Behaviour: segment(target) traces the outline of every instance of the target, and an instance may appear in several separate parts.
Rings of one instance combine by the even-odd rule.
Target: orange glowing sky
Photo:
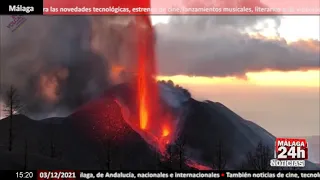
[[[234,77],[225,77],[221,78],[217,77],[194,77],[182,75],[176,76],[158,76],[158,80],[171,80],[178,84],[224,84],[222,85],[250,84],[264,86],[292,86],[315,87],[319,87],[320,75],[320,70],[310,70],[308,71],[299,71],[281,72],[277,71],[255,72],[250,72],[246,73],[247,79],[243,79]]]

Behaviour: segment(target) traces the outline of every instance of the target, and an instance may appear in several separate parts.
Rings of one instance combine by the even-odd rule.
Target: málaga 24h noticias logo
[[[277,138],[275,144],[274,159],[270,160],[270,166],[277,167],[305,167],[305,162],[308,158],[308,145],[306,139],[292,138]]]

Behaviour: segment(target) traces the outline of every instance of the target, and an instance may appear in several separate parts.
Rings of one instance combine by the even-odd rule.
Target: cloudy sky
[[[159,70],[159,79],[171,79],[175,82],[189,89],[195,98],[201,100],[208,99],[223,103],[245,118],[256,122],[277,136],[302,136],[319,135],[319,16],[217,16],[176,16],[172,17],[164,16],[152,16],[157,34],[157,50]],[[125,28],[120,31],[111,31],[113,26],[119,25],[118,20],[127,17],[95,16],[91,18],[83,16],[28,16],[26,23],[13,33],[6,27],[13,18],[1,16],[1,46],[2,50],[1,73],[1,86],[13,84],[19,88],[21,95],[28,103],[29,111],[37,112],[41,109],[45,112],[58,111],[75,108],[103,91],[111,82],[108,75],[113,71],[113,65],[121,64],[119,60],[132,60],[130,50],[134,52],[130,39],[135,37],[127,36],[130,29]]]
[[[199,99],[208,99],[222,102],[245,118],[258,123],[274,134],[280,136],[300,136],[319,135],[319,69],[320,65],[319,54],[319,16],[194,16],[190,17],[184,16],[153,16],[152,19],[157,31],[157,49],[160,79],[169,79],[190,89],[194,96]]]

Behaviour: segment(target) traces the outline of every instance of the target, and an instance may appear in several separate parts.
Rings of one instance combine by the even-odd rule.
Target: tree
[[[167,149],[167,154],[164,160],[161,164],[162,167],[167,170],[174,170],[173,163],[174,154],[173,151],[173,146],[171,145],[169,145]]]
[[[49,128],[50,133],[49,131],[50,135],[50,157],[52,158],[56,158],[57,156],[57,151],[56,144],[54,140],[54,129],[52,121],[51,121],[49,126],[50,130]]]
[[[213,160],[212,163],[213,168],[217,170],[224,170],[226,166],[227,162],[226,156],[224,152],[225,152],[224,146],[222,141],[219,138],[216,151],[214,154]]]
[[[98,155],[98,159],[100,166],[101,169],[106,170],[110,170],[111,168],[111,143],[109,139],[105,140],[100,140],[101,145],[102,149],[102,153],[99,153]]]
[[[46,128],[48,133],[48,136],[45,136],[45,138],[38,141],[39,153],[45,156],[47,156],[51,158],[61,158],[62,156],[62,151],[57,144],[55,133],[56,130],[54,129],[56,128],[53,122],[53,120],[50,120],[50,122],[47,126]]]
[[[190,170],[190,167],[186,164],[185,149],[185,143],[184,139],[180,138],[178,138],[175,144],[168,145],[167,150],[167,155],[162,159],[160,159],[160,167],[166,170]]]
[[[97,137],[100,142],[101,146],[102,153],[99,153],[99,162],[101,169],[111,170],[111,154],[112,142],[115,137],[115,135],[109,132],[103,132],[102,137],[97,131],[98,136]],[[113,128],[115,128],[112,123],[108,113],[106,112],[101,113],[103,114],[99,114],[96,116],[102,116],[105,120],[105,124],[108,129],[109,130]],[[96,125],[94,125],[93,128],[93,130],[97,130]]]
[[[186,168],[186,166],[185,168],[186,164],[185,149],[186,151],[185,146],[185,139],[180,137],[176,142],[176,146],[178,154],[178,158],[177,156],[179,164],[179,169],[182,170]]]
[[[28,143],[26,139],[25,141],[25,146],[24,150],[25,148],[24,157],[24,170],[27,170],[28,164]]]
[[[254,152],[248,152],[246,158],[247,158],[245,163],[244,163],[242,167],[247,170],[271,170],[272,168],[270,165],[270,160],[272,159],[273,155],[273,153],[270,147],[266,145],[262,145],[264,144],[260,141],[257,146]]]
[[[11,151],[12,151],[13,145],[13,138],[14,140],[13,133],[13,118],[14,114],[18,114],[21,113],[23,107],[19,96],[15,87],[11,86],[10,86],[9,90],[6,93],[5,102],[5,106],[4,110],[8,116],[9,118],[9,140],[8,150]]]
[[[166,154],[165,153],[162,157],[161,155],[157,157],[158,165],[160,169],[168,170],[172,170],[176,169],[174,167],[174,160],[173,145],[169,145],[168,147],[167,145],[167,149]]]

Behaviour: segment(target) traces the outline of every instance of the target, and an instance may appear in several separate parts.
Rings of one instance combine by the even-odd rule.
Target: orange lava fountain
[[[146,61],[146,57],[144,57],[145,53],[145,46],[141,40],[139,46],[138,69],[138,104],[139,112],[140,128],[144,130],[147,128],[148,120],[149,120],[150,98],[148,100],[148,93],[150,93],[149,87],[147,85],[147,74]]]
[[[156,66],[154,54],[154,37],[153,28],[150,20],[148,16],[137,16],[136,21],[139,27],[137,31],[138,37],[138,76],[137,74],[138,82],[138,102],[139,112],[140,128],[144,130],[148,129],[149,122],[151,115],[157,111],[157,106],[159,95],[158,93],[156,80],[155,78],[157,73],[155,65]]]
[[[136,16],[137,31],[137,40],[138,38],[137,47],[138,55],[137,78],[137,88],[138,94],[137,96],[138,108],[139,128],[145,132],[150,136],[157,141],[158,149],[162,152],[164,152],[167,144],[171,141],[172,126],[172,118],[170,114],[163,109],[160,105],[160,99],[157,81],[156,78],[157,73],[155,53],[155,40],[154,31],[149,16]]]

